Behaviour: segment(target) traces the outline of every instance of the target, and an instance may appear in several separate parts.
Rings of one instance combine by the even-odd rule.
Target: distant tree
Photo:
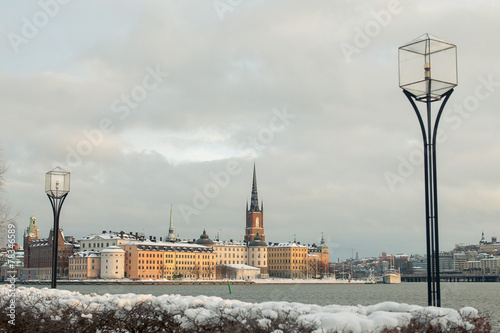
[[[10,207],[11,209],[10,202],[5,199],[3,194],[4,192],[5,180],[4,176],[5,176],[7,170],[3,163],[2,164],[0,160],[0,247],[3,247],[7,245],[8,225],[15,223],[15,217],[11,217]]]

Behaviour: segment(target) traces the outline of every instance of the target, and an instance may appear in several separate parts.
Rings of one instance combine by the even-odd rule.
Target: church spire
[[[167,241],[175,242],[176,241],[176,237],[174,233],[173,224],[172,209],[172,205],[171,203],[170,217],[170,221],[169,232],[167,237]]]
[[[259,207],[258,198],[257,185],[256,174],[255,161],[254,163],[253,178],[252,191],[251,202],[250,211],[260,211]]]

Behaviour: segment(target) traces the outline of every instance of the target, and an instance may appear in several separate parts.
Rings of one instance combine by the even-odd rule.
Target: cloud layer
[[[459,85],[452,96],[441,125],[442,139],[438,147],[439,196],[441,249],[451,249],[456,242],[478,242],[481,232],[497,236],[500,197],[498,111],[500,83],[499,46],[490,35],[499,29],[498,6],[494,1],[460,2],[336,1],[332,2],[264,1],[117,2],[44,0],[29,3],[0,5],[0,111],[0,141],[2,156],[9,169],[6,195],[21,214],[18,239],[33,212],[45,237],[52,223],[50,206],[43,192],[44,174],[58,164],[72,172],[71,192],[63,208],[61,224],[66,233],[80,237],[105,230],[143,231],[149,235],[163,236],[168,232],[169,206],[174,205],[174,229],[184,238],[197,238],[205,228],[212,237],[221,228],[223,237],[240,239],[244,233],[245,205],[250,196],[253,162],[256,158],[259,195],[264,200],[266,239],[276,241],[298,240],[305,243],[318,242],[323,231],[335,258],[350,257],[353,248],[362,256],[402,252],[423,254],[425,247],[423,168],[421,161],[421,136],[413,110],[398,86],[398,47],[427,32],[458,45]]]

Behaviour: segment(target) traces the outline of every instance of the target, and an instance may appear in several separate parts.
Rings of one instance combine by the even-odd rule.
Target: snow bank
[[[281,318],[308,326],[315,325],[315,332],[379,332],[386,328],[390,329],[408,325],[411,319],[430,321],[432,325],[442,324],[462,327],[469,331],[475,327],[464,321],[464,318],[475,318],[478,314],[476,309],[467,307],[458,311],[447,308],[425,307],[392,302],[385,302],[368,306],[347,306],[333,305],[323,306],[290,302],[277,302],[249,303],[236,300],[226,300],[218,297],[167,295],[158,296],[130,294],[108,294],[100,295],[94,294],[86,295],[76,292],[61,290],[18,287],[16,291],[16,303],[21,304],[36,300],[35,306],[41,309],[51,304],[51,308],[65,309],[69,307],[80,312],[82,317],[90,320],[98,314],[111,310],[117,311],[117,318],[126,318],[125,312],[142,303],[150,303],[153,309],[176,315],[175,319],[186,331],[197,325],[219,325],[223,319],[244,323],[248,320],[255,320],[263,330],[270,328],[272,321]],[[0,306],[9,301],[9,288],[3,285],[0,289]],[[51,313],[57,317],[61,313]]]

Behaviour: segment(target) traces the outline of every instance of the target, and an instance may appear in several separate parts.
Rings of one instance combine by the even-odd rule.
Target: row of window
[[[194,254],[179,254],[175,257],[174,254],[165,254],[165,258],[185,258],[196,259],[196,255]],[[141,257],[163,258],[163,255],[158,253],[139,253],[138,256]],[[208,255],[202,255],[198,254],[197,257],[199,259],[207,259],[211,257]],[[129,256],[132,256],[132,253],[130,253]]]
[[[292,262],[290,259],[269,259],[269,262],[272,263],[290,263],[301,264],[305,264],[306,262],[306,260],[298,260],[294,259]]]
[[[93,247],[92,245],[91,247],[92,243],[89,243],[88,246],[88,248],[96,248],[103,247],[101,248],[108,247],[109,247],[109,243],[106,243],[106,246],[104,246],[104,243],[93,243]],[[82,248],[85,248],[86,243],[82,242]]]
[[[269,270],[291,270],[289,269],[296,270],[304,270],[307,268],[304,266],[298,266],[280,265],[270,265],[269,268]]]

